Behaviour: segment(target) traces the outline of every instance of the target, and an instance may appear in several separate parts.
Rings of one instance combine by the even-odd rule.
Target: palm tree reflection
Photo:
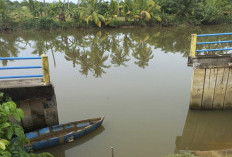
[[[188,57],[190,39],[189,34],[194,31],[201,32],[201,29],[191,29],[184,31],[178,28],[170,30],[169,28],[162,29],[146,28],[138,30],[136,29],[102,29],[101,31],[97,30],[81,29],[77,31],[67,31],[39,32],[35,32],[32,34],[29,32],[19,33],[21,32],[15,32],[10,34],[6,33],[2,33],[0,36],[0,57],[17,57],[21,50],[28,49],[29,51],[32,47],[31,54],[38,55],[42,55],[43,53],[52,54],[54,63],[56,66],[55,55],[57,53],[62,54],[66,60],[72,62],[74,68],[79,68],[79,72],[86,77],[90,73],[92,73],[94,77],[101,77],[108,71],[106,70],[113,67],[109,64],[115,65],[115,67],[123,66],[127,66],[128,62],[135,59],[134,64],[144,69],[149,65],[149,61],[155,58],[152,51],[152,47],[161,49],[164,52],[181,53],[184,57]],[[2,64],[6,67],[7,63],[5,60]],[[206,29],[203,33],[207,33]]]
[[[147,65],[148,67],[148,63],[152,58],[153,60],[154,56],[152,52],[151,47],[148,47],[147,44],[143,43],[141,43],[137,46],[139,47],[136,47],[132,55],[133,55],[136,60],[137,58],[137,61],[135,61],[135,65],[136,64],[140,67],[144,69]]]

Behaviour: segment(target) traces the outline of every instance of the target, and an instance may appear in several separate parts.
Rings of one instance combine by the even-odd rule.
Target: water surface
[[[167,156],[167,154],[190,148],[195,149],[194,145],[202,144],[206,146],[214,145],[214,147],[199,147],[196,149],[227,149],[232,147],[228,141],[232,138],[230,129],[232,124],[227,120],[232,118],[230,112],[225,115],[223,111],[219,112],[196,112],[188,111],[192,72],[192,68],[187,66],[187,58],[190,47],[190,34],[195,33],[202,34],[220,32],[230,32],[231,25],[219,25],[221,26],[187,27],[159,28],[102,29],[82,29],[73,31],[11,32],[0,33],[0,57],[7,57],[38,56],[44,53],[48,54],[49,58],[51,77],[52,83],[54,84],[57,98],[59,119],[60,123],[62,123],[100,116],[105,116],[105,120],[102,127],[90,134],[74,142],[45,150],[50,152],[59,157],[110,157],[110,147],[113,146],[115,150],[115,157]],[[2,71],[0,76],[26,74],[41,74],[41,70],[29,70],[25,71]],[[10,62],[5,61],[0,64],[4,66],[27,65],[39,65],[40,61],[18,61]],[[220,128],[224,130],[220,135],[220,129],[210,133],[210,129]],[[219,38],[214,37],[206,40],[215,40]],[[198,130],[206,130],[202,132],[198,134]],[[208,130],[204,127],[209,125]],[[193,120],[198,118],[198,122]],[[216,123],[213,122],[217,119]]]

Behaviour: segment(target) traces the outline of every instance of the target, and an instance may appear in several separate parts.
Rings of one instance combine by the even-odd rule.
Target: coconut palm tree
[[[127,62],[131,59],[126,57],[128,57],[128,55],[125,51],[124,52],[122,48],[119,48],[118,51],[114,52],[112,52],[111,56],[112,60],[111,63],[116,65],[117,66],[122,66],[120,65],[126,66],[125,62]]]
[[[105,22],[105,17],[103,15],[99,14],[96,6],[97,4],[97,0],[87,0],[87,6],[78,8],[76,11],[78,12],[78,18],[81,20],[83,20],[87,22],[88,25],[89,21],[93,21],[95,25],[96,24],[99,28],[100,27],[102,26],[102,22]]]
[[[28,7],[31,13],[34,17],[38,17],[39,15],[39,9],[38,2],[35,0],[27,0],[29,1],[25,1],[26,6]]]
[[[105,69],[107,69],[111,67],[110,65],[106,65],[104,64],[106,60],[107,60],[109,56],[103,54],[106,53],[102,51],[96,46],[98,45],[95,45],[91,47],[91,53],[89,54],[90,56],[90,60],[92,64],[92,69],[94,73],[94,76],[98,78],[99,77],[101,77],[103,73],[106,73]]]
[[[135,56],[133,57],[139,61],[135,61],[135,65],[136,64],[140,67],[144,69],[147,65],[148,67],[148,62],[151,61],[149,60],[154,58],[154,55],[152,53],[151,47],[148,47],[146,43],[140,43],[137,48],[136,47],[132,55]]]
[[[90,72],[92,68],[92,64],[89,56],[90,52],[89,51],[85,51],[84,49],[84,53],[83,51],[79,58],[79,63],[81,67],[81,70],[79,70],[80,73],[86,76],[88,76],[89,70]]]
[[[75,47],[74,46],[71,50],[65,53],[65,59],[68,61],[72,61],[73,63],[73,67],[75,68],[78,63],[79,65],[79,61],[78,61],[80,57],[80,51],[79,47],[78,49]]]
[[[2,40],[0,40],[0,57],[17,57],[19,52],[19,48],[17,44],[16,45],[17,39],[18,38],[12,38],[12,36],[8,35],[10,36],[6,35],[8,36],[1,36]],[[2,63],[3,66],[7,66],[8,60],[3,60]]]

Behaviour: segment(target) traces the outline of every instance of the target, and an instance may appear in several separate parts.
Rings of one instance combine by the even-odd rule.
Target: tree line
[[[19,28],[29,29],[33,28],[38,29],[72,28],[81,27],[110,27],[138,25],[141,26],[165,26],[183,24],[189,24],[193,25],[208,24],[231,23],[232,15],[232,0],[126,0],[122,1],[116,0],[107,1],[101,0],[77,0],[77,3],[62,2],[61,1],[49,3],[44,0],[42,2],[35,0],[26,0],[21,2],[6,0],[0,0],[0,29],[3,30]]]

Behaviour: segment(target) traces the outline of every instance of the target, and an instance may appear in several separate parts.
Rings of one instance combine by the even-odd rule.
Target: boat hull
[[[68,143],[73,141],[95,130],[101,126],[103,122],[103,117],[100,121],[94,124],[87,126],[82,130],[77,131],[79,132],[71,131],[63,136],[53,137],[50,138],[45,140],[41,140],[36,142],[32,142],[32,143],[26,146],[25,147],[26,150],[39,150],[55,146],[65,143]],[[57,125],[60,126],[62,125]]]

